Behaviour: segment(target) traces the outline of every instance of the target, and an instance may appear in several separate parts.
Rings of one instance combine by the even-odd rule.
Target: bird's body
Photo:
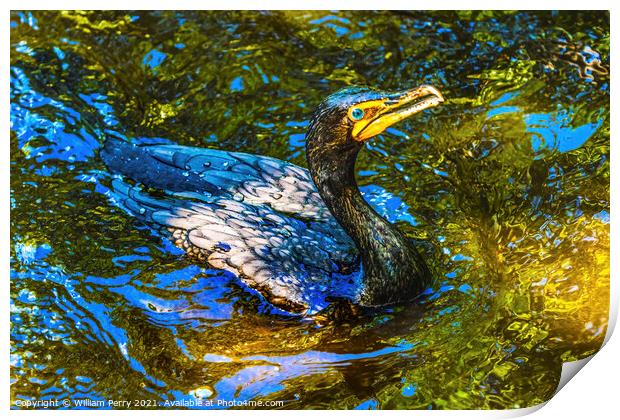
[[[231,271],[249,286],[257,290],[271,303],[290,312],[312,314],[323,309],[333,300],[343,300],[367,306],[373,306],[410,300],[430,284],[431,276],[421,256],[407,238],[372,209],[364,200],[355,182],[354,165],[363,141],[394,123],[443,100],[435,88],[424,87],[399,94],[387,94],[364,89],[342,91],[329,97],[316,111],[307,135],[307,156],[310,170],[273,158],[242,153],[169,145],[139,145],[113,140],[109,140],[100,154],[110,170],[125,177],[113,180],[113,192],[116,202],[137,217],[168,235],[179,248],[214,267]],[[425,95],[434,97],[404,109],[400,106]],[[129,180],[142,184],[148,191],[138,185],[130,185]]]
[[[168,235],[177,246],[213,267],[232,271],[246,284],[262,293],[269,302],[292,312],[308,311],[312,313],[325,308],[327,297],[342,298],[357,301],[361,292],[361,266],[355,245],[326,208],[307,170],[287,162],[269,157],[207,149],[168,145],[141,146],[118,141],[109,141],[102,152],[102,157],[110,169],[144,185],[161,190],[164,194],[158,198],[118,179],[113,181],[113,191],[117,202],[146,223]]]

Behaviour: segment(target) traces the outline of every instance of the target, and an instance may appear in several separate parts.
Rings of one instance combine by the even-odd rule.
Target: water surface
[[[562,363],[592,355],[600,346],[606,331],[609,293],[609,15],[605,12],[149,12],[13,12],[11,18],[11,399],[46,400],[62,399],[184,401],[199,399],[285,401],[285,408],[517,408],[546,401],[557,387]],[[369,201],[410,236],[424,241],[438,285],[415,304],[392,307],[371,318],[341,325],[283,317],[229,273],[198,265],[110,202],[105,192],[111,178],[97,153],[109,136],[138,142],[164,139],[180,144],[270,155],[304,165],[304,134],[313,108],[328,94],[353,83],[397,90],[424,82],[441,88],[447,103],[395,127],[370,142],[357,163],[358,179]]]

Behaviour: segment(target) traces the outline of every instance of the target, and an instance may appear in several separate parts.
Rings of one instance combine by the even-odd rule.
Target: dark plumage
[[[277,159],[249,154],[171,145],[137,145],[115,140],[108,141],[100,155],[111,171],[162,192],[150,195],[120,179],[113,180],[113,197],[125,209],[148,224],[166,233],[191,256],[205,261],[217,268],[230,270],[249,286],[256,289],[272,304],[292,312],[316,313],[335,300],[373,306],[410,300],[430,285],[431,275],[421,256],[406,237],[374,211],[364,200],[358,189],[354,174],[355,161],[365,139],[394,123],[443,100],[435,88],[424,87],[394,95],[363,88],[349,88],[330,96],[319,106],[312,119],[306,138],[309,170]],[[425,97],[405,110],[401,107]]]

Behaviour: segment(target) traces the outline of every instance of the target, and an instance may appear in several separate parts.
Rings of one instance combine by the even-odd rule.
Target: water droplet
[[[203,165],[206,169],[207,168],[211,166],[211,162],[207,161],[203,163]]]
[[[281,198],[282,196],[283,195],[279,193],[276,193],[272,194],[272,197],[277,200]]]
[[[224,162],[222,166],[223,166],[224,169],[228,168],[230,166],[230,162],[226,162],[228,161]]]
[[[188,177],[189,176],[189,172],[187,171],[185,171],[181,174],[185,177]]]
[[[244,195],[238,192],[239,193],[234,194],[233,198],[235,198],[233,199],[240,202],[244,200]]]
[[[140,214],[144,214],[146,210],[144,209],[146,208],[140,208],[139,211]]]

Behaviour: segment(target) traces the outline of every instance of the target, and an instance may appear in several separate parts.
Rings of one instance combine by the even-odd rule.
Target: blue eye
[[[359,108],[353,108],[351,112],[351,116],[353,120],[361,120],[364,116],[365,115],[363,110]]]

